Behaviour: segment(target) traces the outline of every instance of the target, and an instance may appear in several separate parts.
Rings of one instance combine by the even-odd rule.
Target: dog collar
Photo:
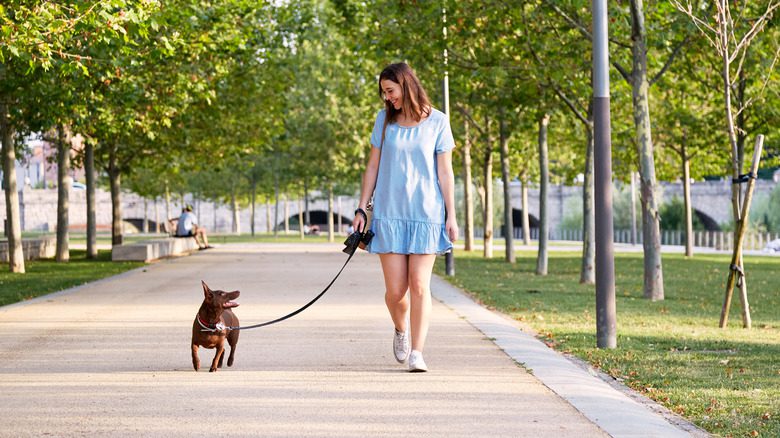
[[[200,315],[197,315],[197,320],[202,329],[201,331],[216,332],[225,330],[225,325],[221,321],[213,324],[206,323],[201,319]]]

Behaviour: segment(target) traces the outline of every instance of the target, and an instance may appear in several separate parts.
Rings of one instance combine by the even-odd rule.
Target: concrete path
[[[682,433],[648,410],[640,416],[634,406],[621,412],[633,427],[616,429],[587,412],[594,409],[602,419],[612,417],[608,398],[620,404],[630,400],[621,393],[600,388],[594,397],[580,379],[601,382],[592,376],[572,374],[575,391],[591,408],[568,402],[508,356],[521,332],[505,319],[492,320],[456,291],[436,281],[435,294],[448,304],[435,303],[426,352],[430,373],[410,374],[392,358],[392,325],[384,307],[381,271],[376,257],[360,252],[325,297],[309,310],[284,323],[241,333],[234,366],[214,373],[192,371],[189,346],[193,319],[202,299],[201,278],[215,288],[242,291],[236,313],[244,325],[276,318],[309,301],[329,280],[346,258],[337,245],[228,245],[187,257],[162,262],[74,289],[0,309],[0,436],[132,436],[191,437],[196,435],[278,437],[535,437],[668,436]],[[560,357],[553,352],[530,345],[529,358]],[[215,350],[200,349],[201,363],[209,364]],[[572,371],[551,365],[551,373]],[[479,324],[492,324],[493,333]]]

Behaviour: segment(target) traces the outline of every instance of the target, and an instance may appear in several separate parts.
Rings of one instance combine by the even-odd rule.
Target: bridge
[[[691,202],[694,212],[709,231],[720,231],[720,226],[732,220],[731,189],[731,180],[695,182],[691,184]],[[558,229],[566,213],[566,209],[573,205],[581,206],[582,188],[568,186],[552,185],[549,191],[548,198],[548,212],[550,219],[550,230]],[[670,202],[675,198],[683,199],[683,187],[681,182],[659,184],[661,198],[658,201],[659,206]],[[529,209],[529,220],[533,228],[538,222],[539,200],[539,189],[529,189],[528,197]],[[769,195],[779,183],[769,180],[757,180],[754,193],[754,197]],[[518,218],[521,211],[521,196],[519,183],[513,183],[512,188],[512,204]],[[638,194],[637,195],[637,216],[641,216]],[[518,227],[518,222],[514,222],[514,226]]]
[[[696,182],[691,185],[692,205],[695,213],[710,230],[719,230],[721,225],[731,220],[731,185],[729,180]],[[54,231],[56,226],[57,189],[26,189],[20,192],[20,208],[23,231]],[[135,232],[141,229],[144,218],[149,222],[150,231],[154,231],[156,223],[165,223],[165,204],[161,201],[146,200],[132,193],[124,193],[122,197],[123,203],[123,216],[127,223],[127,232]],[[260,232],[272,230],[275,223],[283,231],[285,216],[289,219],[292,229],[297,229],[298,213],[305,208],[303,202],[297,200],[281,201],[277,211],[274,204],[257,204],[255,215],[255,231]],[[548,198],[548,208],[551,230],[558,230],[569,210],[581,208],[582,187],[551,185]],[[228,233],[233,231],[233,212],[228,205],[189,198],[185,201],[192,204],[201,224],[212,232]],[[335,196],[333,204],[334,224],[341,231],[346,231],[358,202],[357,196]],[[86,193],[82,190],[71,190],[70,205],[70,224],[73,229],[84,228],[86,223]],[[314,193],[308,203],[311,225],[317,224],[322,231],[327,231],[328,200],[318,193]],[[96,194],[98,227],[110,230],[111,218],[110,193],[98,190]],[[661,197],[659,204],[670,202],[674,198],[683,198],[682,183],[661,183],[660,187]],[[531,187],[528,194],[529,216],[532,229],[538,226],[539,190]],[[521,211],[521,188],[519,182],[512,182],[511,187],[513,212],[515,219],[514,225],[518,228]],[[251,213],[249,207],[242,207],[238,213],[239,231],[246,233],[250,230]],[[757,180],[755,196],[768,196],[779,183],[769,180]],[[180,202],[172,202],[170,216],[177,217],[182,208]],[[503,218],[495,218],[496,229],[500,229]],[[501,184],[499,180],[494,187],[497,193],[501,193]],[[5,217],[5,209],[0,209],[0,217]],[[4,194],[0,191],[0,202],[4,202]],[[493,201],[500,204],[500,196],[496,196]]]

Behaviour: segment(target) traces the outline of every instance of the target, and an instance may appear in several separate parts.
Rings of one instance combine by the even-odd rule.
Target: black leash
[[[322,297],[330,288],[341,274],[354,255],[359,244],[362,242],[367,244],[366,238],[370,242],[370,237],[365,237],[370,231],[363,233],[357,231],[349,236],[345,242],[346,247],[342,251],[350,255],[344,264],[335,276],[330,282],[319,294],[306,304],[293,312],[281,317],[270,321],[248,326],[226,326],[225,329],[230,330],[246,330],[271,325],[288,319],[300,313],[312,305]],[[374,235],[371,232],[371,238]]]

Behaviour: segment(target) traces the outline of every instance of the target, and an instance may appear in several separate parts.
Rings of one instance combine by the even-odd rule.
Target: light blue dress
[[[382,138],[385,110],[381,110],[377,116],[370,140],[373,147],[381,147],[380,164],[373,199],[373,212],[371,229],[376,234],[367,249],[372,253],[425,254],[441,254],[451,250],[452,244],[445,230],[445,206],[438,180],[436,155],[454,149],[454,141],[448,118],[443,112],[433,109],[430,115],[415,127],[403,127],[396,123],[388,124],[383,145]]]

